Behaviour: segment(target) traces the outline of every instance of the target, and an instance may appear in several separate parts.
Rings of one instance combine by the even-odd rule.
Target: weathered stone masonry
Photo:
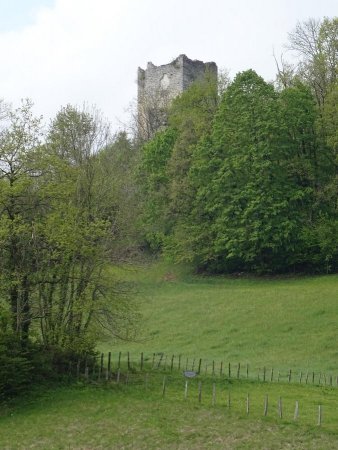
[[[146,70],[138,68],[138,123],[140,136],[145,139],[150,138],[155,131],[165,123],[165,117],[163,112],[170,101],[185,90],[195,81],[203,78],[207,72],[217,75],[217,65],[213,62],[209,62],[205,63],[197,60],[190,60],[186,55],[182,54],[169,64],[157,66],[150,62],[148,62]]]

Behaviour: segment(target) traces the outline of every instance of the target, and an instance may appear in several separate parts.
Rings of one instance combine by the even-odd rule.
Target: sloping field
[[[208,277],[194,276],[180,267],[171,267],[165,264],[158,264],[127,271],[123,275],[135,282],[139,293],[140,310],[143,315],[141,332],[138,337],[139,342],[104,342],[99,348],[105,352],[130,351],[132,358],[139,358],[140,352],[153,353],[181,354],[188,357],[202,358],[209,361],[215,360],[234,363],[249,364],[254,371],[265,366],[270,369],[282,370],[328,372],[338,376],[338,275],[307,277],[263,278],[233,277]]]
[[[142,318],[137,342],[102,342],[99,349],[106,354],[103,362],[107,365],[107,351],[111,352],[112,381],[106,383],[103,371],[100,384],[96,378],[87,385],[80,381],[74,385],[36,392],[2,407],[0,414],[0,449],[269,449],[338,449],[338,347],[338,276],[278,278],[224,277],[193,276],[188,269],[158,263],[122,271],[120,275],[134,284]],[[202,358],[201,373],[186,384],[181,370],[198,367]],[[292,381],[287,382],[288,370],[292,368]],[[127,357],[129,351],[130,367],[127,375]],[[237,380],[239,361],[242,372]],[[121,374],[117,370],[120,356]],[[228,371],[229,363],[232,371],[230,380]],[[268,397],[268,410],[263,413]],[[275,377],[271,383],[271,368]],[[277,372],[281,375],[278,383]]]

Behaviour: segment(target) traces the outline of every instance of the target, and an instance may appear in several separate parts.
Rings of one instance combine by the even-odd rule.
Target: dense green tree
[[[338,123],[338,91],[336,82],[327,96],[319,123],[319,135],[322,142],[323,142],[321,155],[324,160],[325,176],[322,176],[323,181],[318,190],[315,207],[320,213],[315,227],[311,231],[309,237],[309,241],[314,242],[319,251],[317,255],[317,259],[325,268],[327,272],[334,270],[338,267],[338,135],[337,131]]]
[[[48,348],[70,349],[76,352],[88,350],[93,347],[98,329],[104,329],[120,335],[128,316],[128,306],[125,287],[121,291],[117,281],[108,272],[114,245],[118,238],[114,209],[108,205],[107,191],[100,182],[101,173],[97,152],[109,143],[107,128],[95,114],[68,106],[61,110],[51,125],[45,143],[40,142],[39,120],[33,117],[30,103],[25,103],[18,111],[8,110],[1,133],[0,226],[1,308],[9,314],[13,331],[21,343],[25,344],[31,336]]]
[[[106,218],[114,224],[114,235],[115,243],[111,250],[111,258],[121,262],[121,258],[128,259],[130,254],[135,254],[139,245],[140,235],[139,223],[138,218],[141,213],[142,200],[139,194],[137,178],[137,167],[139,163],[140,152],[135,144],[128,137],[125,132],[121,132],[113,137],[113,140],[110,144],[99,151],[96,161],[96,168],[97,172],[96,183],[96,190],[100,192],[98,208],[102,217]]]
[[[113,276],[106,271],[111,260],[117,261],[116,243],[121,237],[119,213],[123,199],[118,197],[114,184],[103,176],[113,176],[112,172],[103,174],[102,170],[105,163],[99,155],[113,143],[108,127],[96,112],[67,107],[61,110],[52,124],[47,139],[46,152],[56,159],[56,187],[59,191],[60,195],[53,195],[53,213],[48,215],[43,227],[46,239],[53,251],[45,254],[48,269],[42,278],[50,280],[39,291],[39,304],[48,309],[47,319],[41,323],[45,328],[44,333],[54,344],[80,347],[82,340],[87,347],[99,328],[107,330],[114,334],[122,335],[121,325],[127,317],[128,307],[124,299],[125,287],[121,291]],[[51,290],[55,280],[59,281]]]
[[[185,220],[190,215],[190,208],[195,195],[194,188],[189,179],[189,173],[193,154],[200,139],[210,131],[213,117],[218,105],[217,86],[217,81],[213,74],[207,74],[203,80],[193,83],[188,90],[174,100],[168,112],[168,121],[169,125],[166,131],[157,134],[154,139],[145,145],[142,151],[141,162],[141,172],[144,177],[143,185],[146,198],[144,203],[143,222],[147,231],[147,238],[153,248],[165,247],[165,253],[176,253],[179,242],[184,239]]]
[[[172,227],[172,221],[168,213],[168,195],[169,177],[167,169],[167,165],[172,153],[178,132],[169,127],[166,131],[158,132],[153,139],[143,146],[138,177],[142,188],[143,202],[142,223],[144,238],[151,249],[156,250],[161,249]]]
[[[214,116],[218,106],[217,80],[213,74],[206,74],[205,78],[192,84],[190,88],[175,100],[169,112],[169,124],[177,132],[177,137],[167,164],[167,171],[169,179],[168,188],[168,214],[172,223],[172,229],[166,243],[166,252],[174,255],[177,259],[181,244],[189,238],[190,231],[187,235],[187,225],[190,221],[191,210],[196,194],[196,189],[189,176],[194,155],[200,140],[209,135],[211,130]]]
[[[0,134],[0,239],[1,297],[10,305],[12,330],[24,344],[27,341],[32,318],[31,291],[31,285],[32,277],[36,271],[36,266],[34,258],[34,245],[33,240],[36,209],[40,203],[39,194],[35,189],[36,181],[41,175],[41,166],[37,149],[40,142],[40,120],[35,118],[32,113],[32,105],[29,101],[25,101],[20,108],[14,111],[8,107],[3,110]]]
[[[312,207],[318,162],[314,132],[316,110],[312,95],[306,87],[300,84],[285,90],[282,94],[275,93],[275,89],[251,70],[238,75],[226,91],[215,119],[212,138],[201,144],[191,174],[198,188],[191,224],[195,240],[201,244],[197,249],[196,260],[202,266],[217,270],[247,270],[274,271],[289,270],[304,263],[304,241],[302,230],[312,218]],[[197,222],[200,222],[202,240],[198,238]]]
[[[167,131],[159,134],[144,147],[142,158],[145,191],[144,212],[146,229],[153,231],[148,236],[154,247],[162,249],[177,261],[192,261],[197,268],[220,271],[244,270],[257,271],[320,270],[321,262],[331,269],[336,265],[336,244],[330,249],[328,244],[336,227],[329,191],[335,191],[332,182],[335,175],[332,149],[323,139],[321,115],[310,87],[295,78],[289,86],[277,91],[251,70],[238,75],[225,90],[219,107],[216,95],[210,84],[196,84],[173,103]],[[327,118],[327,133],[331,130],[329,139],[333,140],[335,110],[328,94]]]
[[[200,81],[192,84],[192,86],[174,101],[169,113],[169,124],[177,133],[177,137],[169,160],[167,169],[170,180],[169,192],[171,216],[183,217],[189,210],[194,194],[193,190],[189,183],[188,174],[190,169],[192,157],[197,144],[202,137],[210,132],[214,115],[218,105],[217,86],[217,81],[214,76],[210,74]]]
[[[329,94],[328,94],[323,113],[323,128],[324,128],[327,145],[331,148],[332,152],[332,160],[329,162],[334,165],[336,171],[337,173],[338,161],[338,82],[332,86]]]

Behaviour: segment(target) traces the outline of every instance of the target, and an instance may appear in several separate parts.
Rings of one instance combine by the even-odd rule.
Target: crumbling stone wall
[[[138,124],[139,134],[142,139],[150,139],[153,133],[166,124],[166,109],[171,100],[188,88],[193,82],[204,77],[206,72],[209,71],[217,76],[217,65],[213,62],[206,63],[196,60],[190,60],[186,55],[182,54],[169,64],[157,66],[150,62],[148,62],[146,70],[138,68]]]

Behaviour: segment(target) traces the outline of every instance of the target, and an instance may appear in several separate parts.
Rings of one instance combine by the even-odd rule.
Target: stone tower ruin
[[[171,101],[185,90],[195,81],[203,78],[207,72],[217,76],[217,65],[213,62],[209,62],[205,63],[201,61],[189,59],[186,55],[182,54],[170,63],[156,67],[152,62],[148,62],[146,69],[138,68],[138,130],[139,136],[143,141],[151,138],[155,132],[166,124],[166,110]]]

